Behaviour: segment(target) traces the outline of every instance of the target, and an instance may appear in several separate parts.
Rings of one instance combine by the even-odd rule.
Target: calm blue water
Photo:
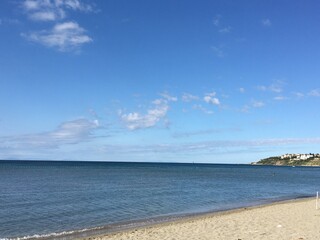
[[[0,238],[14,238],[26,236],[51,235],[58,233],[87,229],[138,220],[149,220],[155,218],[227,209],[263,203],[283,199],[314,195],[316,191],[320,191],[320,168],[255,166],[243,165],[170,164],[126,163],[94,163],[72,162],[34,162],[0,161]]]

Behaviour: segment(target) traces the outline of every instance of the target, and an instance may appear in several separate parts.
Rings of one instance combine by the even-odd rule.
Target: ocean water
[[[81,236],[95,232],[100,233],[123,227],[165,220],[191,214],[223,210],[266,203],[274,201],[315,195],[316,191],[320,191],[320,168],[310,167],[282,167],[239,165],[199,164],[133,163],[68,162],[0,161],[0,239],[23,238],[36,238],[45,237],[58,238],[65,237],[72,233]]]

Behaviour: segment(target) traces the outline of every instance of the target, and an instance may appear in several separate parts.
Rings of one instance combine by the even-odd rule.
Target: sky
[[[134,0],[2,0],[0,7],[0,159],[108,161],[150,162],[249,163],[263,158],[289,153],[318,153],[320,145],[320,44],[320,2],[315,0],[272,0],[266,1],[244,0]]]

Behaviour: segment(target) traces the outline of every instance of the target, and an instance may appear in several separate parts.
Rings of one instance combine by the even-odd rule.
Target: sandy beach
[[[186,218],[178,221],[159,224],[142,228],[133,229],[121,232],[109,234],[101,236],[95,236],[85,239],[96,240],[124,240],[128,239],[151,240],[169,240],[212,239],[242,240],[251,239],[284,239],[282,240],[308,239],[313,240],[320,239],[320,209],[316,211],[315,204],[315,200],[311,198],[274,203],[262,206],[245,208],[229,211],[217,213],[213,213],[200,216]]]

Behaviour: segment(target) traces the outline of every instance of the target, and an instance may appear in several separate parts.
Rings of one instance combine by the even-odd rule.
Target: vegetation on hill
[[[286,155],[270,157],[269,158],[261,159],[260,161],[252,163],[252,164],[259,165],[269,165],[290,166],[320,166],[320,155],[318,154],[286,154]]]

